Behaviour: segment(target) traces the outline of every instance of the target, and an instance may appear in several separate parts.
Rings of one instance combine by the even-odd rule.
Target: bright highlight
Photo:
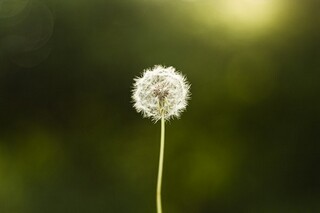
[[[285,10],[288,6],[288,0],[217,0],[211,1],[196,1],[193,5],[197,7],[197,12],[195,15],[196,19],[214,29],[217,30],[228,32],[232,35],[244,38],[246,37],[250,38],[257,35],[272,32],[282,25],[281,24],[287,12]]]
[[[282,2],[278,0],[220,0],[217,8],[220,12],[218,13],[220,14],[218,18],[226,24],[230,28],[244,30],[260,30],[269,27],[275,23],[280,12],[281,7],[279,2]]]

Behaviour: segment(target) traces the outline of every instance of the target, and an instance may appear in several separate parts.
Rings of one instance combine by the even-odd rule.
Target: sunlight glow
[[[266,33],[270,33],[277,29],[285,19],[288,0],[213,0],[203,1],[203,2],[198,1],[194,4],[198,6],[196,17],[200,21],[206,24],[216,30],[227,32],[234,36],[244,38],[250,38],[253,36],[262,35]]]
[[[268,27],[273,24],[276,20],[280,10],[280,5],[279,0],[220,0],[217,8],[220,12],[220,17],[218,18],[230,27],[235,28],[247,30],[253,30],[253,29],[257,30]]]

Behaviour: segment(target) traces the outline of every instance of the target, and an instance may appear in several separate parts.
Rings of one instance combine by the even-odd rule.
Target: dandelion
[[[157,203],[157,212],[162,213],[161,196],[162,173],[163,169],[164,139],[165,141],[165,121],[175,117],[180,117],[181,113],[185,110],[190,94],[189,90],[190,86],[187,82],[185,77],[180,73],[176,71],[174,67],[165,67],[160,65],[156,65],[151,69],[146,69],[142,75],[142,76],[135,79],[132,98],[134,103],[134,108],[146,118],[150,118],[155,122],[161,120],[161,131],[160,150],[158,174],[156,199]]]
[[[187,105],[187,101],[189,98],[189,91],[190,85],[186,82],[186,78],[172,67],[165,67],[158,65],[151,69],[146,69],[141,77],[136,78],[135,80],[132,98],[134,102],[134,106],[138,112],[142,113],[144,117],[152,118],[155,122],[160,120],[163,116],[165,120],[175,117],[179,117],[182,111],[184,111]]]

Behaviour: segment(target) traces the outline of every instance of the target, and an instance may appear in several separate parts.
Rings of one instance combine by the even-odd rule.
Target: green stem
[[[161,132],[160,149],[159,164],[158,171],[157,188],[156,196],[157,204],[157,213],[162,213],[161,196],[162,175],[163,171],[163,165],[164,151],[165,133],[165,120],[163,115],[162,114],[161,123]]]

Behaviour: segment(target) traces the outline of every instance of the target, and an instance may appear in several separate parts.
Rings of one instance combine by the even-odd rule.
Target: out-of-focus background
[[[192,100],[180,119],[171,121],[167,126],[163,189],[163,212],[173,213],[320,213],[320,175],[319,171],[320,155],[319,125],[320,117],[320,24],[319,1],[313,0],[92,0],[0,0],[0,213],[116,213],[133,212],[146,213],[155,212],[155,191],[158,161],[160,129],[159,123],[155,124],[134,111],[130,98],[133,80],[144,69],[158,64],[175,67],[186,75],[191,84]]]

